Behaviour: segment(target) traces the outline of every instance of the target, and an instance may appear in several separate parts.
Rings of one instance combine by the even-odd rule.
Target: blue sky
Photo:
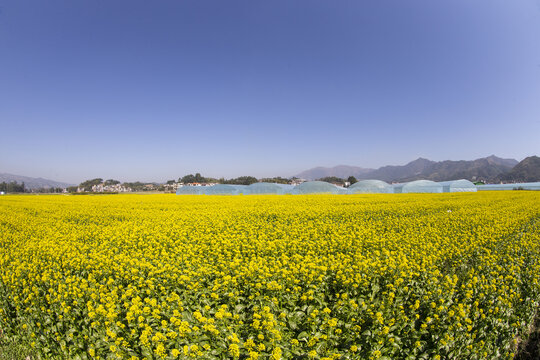
[[[163,181],[196,172],[215,177],[258,176],[290,176],[311,167],[343,164],[367,167],[402,164],[422,156],[434,160],[469,160],[494,154],[519,159],[540,153],[540,2],[499,0],[407,1],[199,1],[0,1],[0,171],[76,183],[92,177],[113,178],[125,181]]]

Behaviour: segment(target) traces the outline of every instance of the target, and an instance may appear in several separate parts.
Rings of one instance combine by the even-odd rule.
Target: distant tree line
[[[165,190],[164,185],[160,185],[153,183],[146,183],[138,181],[134,182],[127,182],[121,183],[120,181],[113,179],[109,179],[104,181],[102,178],[96,178],[88,180],[81,183],[77,186],[68,187],[67,191],[71,193],[75,193],[81,191],[86,193],[89,192],[93,192],[92,187],[97,185],[110,186],[121,184],[124,188],[129,188],[133,191],[138,191]],[[175,180],[171,180],[173,184]]]
[[[103,179],[101,178],[94,178],[96,179],[87,180],[79,184],[79,188],[83,190],[82,191],[88,192],[92,191],[92,186],[101,184],[103,183]]]
[[[230,179],[226,179],[222,178],[218,179],[203,176],[199,173],[194,174],[189,174],[179,178],[178,182],[186,184],[189,183],[213,183],[230,184],[245,185],[249,185],[253,183],[258,182],[257,178],[250,176],[243,176],[236,178]],[[172,184],[172,180],[168,180],[167,184]]]
[[[133,191],[147,191],[151,190],[166,191],[170,191],[170,186],[179,183],[189,184],[190,183],[215,183],[241,185],[250,185],[260,181],[252,176],[242,176],[230,179],[221,178],[219,179],[203,176],[199,173],[185,175],[175,180],[169,180],[164,184],[146,183],[138,181],[134,182],[126,182],[122,183],[118,180],[110,179],[104,181],[102,178],[96,178],[84,181],[77,186],[68,187],[67,191],[71,193],[75,193],[79,191],[86,192],[91,192],[93,186],[98,185],[105,185],[103,186],[122,184],[122,187],[129,188]],[[341,185],[343,186],[347,182],[351,184],[358,182],[354,176],[350,176],[346,180],[338,177],[325,177],[317,180]],[[269,178],[261,178],[262,182],[285,184],[289,184],[297,178],[288,179],[281,177],[273,177]],[[55,189],[54,192],[62,192]]]
[[[179,178],[178,182],[186,184],[189,183],[217,183],[224,184],[249,185],[258,182],[260,180],[252,176],[242,176],[231,179],[226,179],[222,178],[218,179],[206,177],[203,176],[199,173],[194,174],[189,174]],[[347,182],[351,185],[357,182],[357,180],[354,176],[350,176],[346,179],[333,176],[331,177],[324,177],[316,180],[342,185],[343,186]],[[281,177],[272,177],[270,178],[262,178],[260,181],[263,182],[285,184],[290,184],[295,178],[290,179]],[[174,184],[174,180],[167,181],[167,185],[171,185]]]
[[[345,179],[333,176],[329,177],[324,177],[316,180],[321,181],[323,181],[335,184],[338,184],[343,186],[346,182],[350,184],[348,185],[351,185],[357,182],[357,179],[353,176],[349,176],[345,181]]]
[[[120,184],[120,181],[112,179],[108,179],[110,180],[106,180],[104,183],[105,186],[111,185],[115,185]]]
[[[345,181],[344,179],[333,176],[329,176],[331,177],[324,177],[316,180],[318,181],[322,181],[335,184],[344,185]]]
[[[245,185],[249,185],[258,182],[258,179],[252,176],[242,176],[235,178],[231,179],[227,179],[223,178],[217,179],[209,177],[204,177],[199,173],[194,174],[189,174],[179,178],[178,182],[186,184],[191,183],[215,183],[226,184]],[[276,182],[284,183],[288,183],[290,181],[288,179],[280,178],[273,178],[271,179],[263,179],[263,181]],[[173,184],[173,179],[166,182],[169,185]],[[273,181],[274,179],[279,181]]]
[[[271,178],[264,178],[260,180],[263,182],[273,183],[284,184],[288,184],[292,181],[288,179],[281,177],[275,177]]]
[[[136,182],[126,182],[122,183],[122,186],[133,189],[131,190],[133,191],[142,191],[159,190],[157,185],[153,183],[145,183],[138,181]],[[150,186],[147,185],[152,185]]]
[[[23,193],[26,191],[24,181],[20,184],[14,181],[8,183],[4,182],[0,183],[0,191],[8,193]]]
[[[65,189],[58,187],[41,187],[43,188],[32,189],[31,192],[34,193],[63,193],[63,190]]]
[[[227,180],[221,179],[220,178],[220,183],[225,184],[244,185],[248,185],[259,182],[258,181],[256,177],[251,176],[243,176],[236,178]]]
[[[183,183],[215,183],[220,182],[216,179],[207,177],[203,177],[200,173],[196,173],[195,175],[191,174],[186,175],[178,179],[178,182]]]

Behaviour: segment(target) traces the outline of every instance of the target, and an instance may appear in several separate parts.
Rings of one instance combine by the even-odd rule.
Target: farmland
[[[525,336],[538,308],[540,297],[540,192],[513,191],[460,194],[411,194],[223,197],[158,195],[66,196],[7,196],[0,198],[0,328],[3,339],[28,344],[43,358],[93,359],[229,359],[449,359],[513,358],[518,338]]]

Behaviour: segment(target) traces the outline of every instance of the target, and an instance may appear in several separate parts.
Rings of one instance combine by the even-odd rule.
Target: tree
[[[197,182],[196,179],[196,177],[192,174],[188,174],[190,175],[186,175],[179,179],[179,182],[181,182],[185,184],[188,183],[193,183]]]
[[[258,182],[258,181],[255,177],[251,176],[242,176],[240,177],[228,180],[226,180],[222,183],[228,184],[243,185],[249,185]]]
[[[141,191],[150,190],[144,185],[148,185],[152,183],[143,183],[138,181],[136,182],[125,182],[122,184],[125,188],[129,188],[133,191]]]
[[[218,182],[218,180],[211,178],[202,176],[199,172],[194,175],[192,174],[186,175],[178,179],[178,182],[185,183],[183,184],[190,183],[207,183]]]
[[[101,184],[102,182],[103,184],[103,179],[101,178],[94,178],[96,179],[87,180],[79,184],[79,187],[83,189],[83,191],[90,191],[92,190],[92,186]]]
[[[324,181],[330,183],[343,185],[345,181],[343,181],[345,180],[334,176],[329,176],[331,177],[324,177],[316,180],[320,181]]]
[[[13,181],[9,183],[3,182],[0,185],[0,191],[14,193],[25,192],[25,186],[24,182],[21,184],[16,183],[18,182]]]
[[[265,182],[272,183],[285,184],[289,184],[290,182],[290,180],[286,178],[278,177],[274,177],[272,178],[264,178],[260,181]]]
[[[120,181],[112,179],[110,179],[105,181],[104,185],[115,185],[120,184]]]
[[[350,185],[351,185],[359,181],[353,176],[349,176],[347,180],[348,183],[349,181]]]

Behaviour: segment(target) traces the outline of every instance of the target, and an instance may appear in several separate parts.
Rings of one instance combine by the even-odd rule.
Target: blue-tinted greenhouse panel
[[[392,186],[385,182],[380,180],[361,180],[352,185],[348,189],[349,194],[371,193],[393,193],[394,191]]]

